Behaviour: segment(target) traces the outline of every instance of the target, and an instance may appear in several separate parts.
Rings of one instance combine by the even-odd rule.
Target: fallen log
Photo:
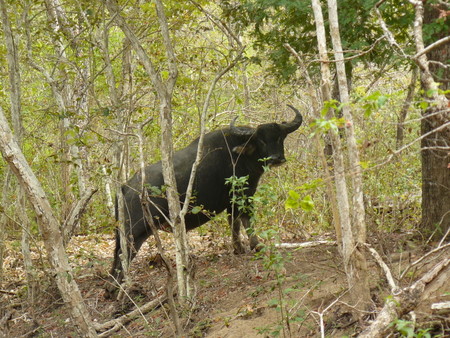
[[[317,246],[322,245],[336,245],[336,241],[320,240],[318,241],[307,242],[297,243],[279,243],[275,244],[275,247],[284,248],[304,248]]]
[[[120,317],[113,319],[101,324],[94,323],[94,327],[97,332],[103,332],[98,335],[100,337],[106,337],[119,330],[127,323],[144,314],[151,311],[165,303],[167,300],[167,296],[163,295],[124,315]]]
[[[450,258],[445,258],[438,263],[428,272],[410,286],[402,289],[395,289],[396,293],[387,298],[384,306],[375,319],[358,337],[363,338],[385,337],[390,323],[415,309],[419,303],[424,292],[429,284],[436,278],[442,274],[448,275],[447,280],[450,276],[450,270],[445,268],[450,264]]]

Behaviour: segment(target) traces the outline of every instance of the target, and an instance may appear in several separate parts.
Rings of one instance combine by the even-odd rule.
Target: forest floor
[[[324,329],[327,337],[356,336],[362,329],[360,322],[353,319],[349,296],[345,292],[347,284],[340,257],[336,245],[324,244],[310,248],[294,249],[273,249],[271,253],[234,255],[226,238],[218,238],[211,233],[200,236],[198,232],[190,232],[189,237],[195,276],[195,302],[183,313],[182,320],[187,337],[266,337],[273,336],[296,337],[320,337],[319,313],[335,302],[324,314]],[[73,237],[68,249],[77,281],[93,318],[99,324],[115,318],[164,294],[166,278],[166,268],[150,263],[156,252],[151,241],[143,246],[131,267],[130,274],[132,282],[124,301],[105,299],[104,288],[110,267],[115,239],[91,235]],[[27,285],[21,258],[10,241],[3,270],[4,278],[0,296],[0,320],[6,321],[0,329],[9,337],[78,337],[54,283],[42,272],[37,272],[33,307],[27,301]],[[372,234],[371,243],[378,251],[396,276],[411,262],[423,255],[424,248],[416,245],[406,235],[392,234]],[[147,313],[140,315],[110,335],[114,337],[170,337],[174,335],[174,329],[168,314],[168,307],[164,304]],[[415,330],[430,329],[431,336],[443,335],[450,336],[450,321],[447,315],[433,313],[430,304],[450,300],[450,281],[447,280],[421,301],[415,312]],[[380,310],[389,292],[385,277],[375,261],[369,260],[371,291],[376,309]],[[412,269],[408,277],[401,281],[400,286],[406,286],[419,277],[430,266],[431,262],[418,269]],[[43,251],[34,253],[36,265],[47,265]],[[162,234],[167,252],[174,253],[173,246],[169,235]],[[293,238],[283,238],[288,242],[298,242]],[[391,336],[401,336],[398,332],[393,332]],[[439,255],[450,255],[445,250]],[[275,266],[276,262],[284,264]]]

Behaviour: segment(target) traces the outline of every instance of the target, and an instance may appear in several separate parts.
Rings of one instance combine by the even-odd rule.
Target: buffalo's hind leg
[[[255,233],[253,226],[251,225],[250,218],[248,215],[241,215],[240,217],[242,224],[244,227],[248,236],[250,245],[250,249],[258,251],[260,247],[258,238]]]
[[[244,254],[246,251],[241,241],[240,236],[240,229],[241,225],[244,226],[249,239],[250,245],[250,249],[252,250],[256,249],[257,251],[259,246],[259,241],[257,236],[255,235],[253,227],[251,226],[250,217],[248,214],[244,213],[237,214],[236,212],[233,214],[229,212],[228,217],[228,221],[230,225],[232,232],[232,239],[234,251],[235,254]]]
[[[234,252],[236,254],[243,254],[245,253],[245,249],[243,245],[242,244],[240,237],[240,232],[241,222],[240,217],[235,217],[234,218],[232,214],[228,214],[228,221],[230,225],[232,234],[232,240]]]
[[[111,298],[117,293],[118,287],[123,281],[125,272],[123,267],[121,255],[122,255],[122,250],[120,242],[121,234],[119,229],[116,229],[116,237],[113,264],[110,273],[110,277],[108,282],[105,288],[105,298]],[[134,258],[142,245],[146,239],[151,235],[148,231],[147,233],[136,236],[132,236],[128,235],[127,248],[128,266]]]

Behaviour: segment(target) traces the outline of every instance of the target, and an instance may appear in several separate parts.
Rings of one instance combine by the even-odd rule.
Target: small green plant
[[[306,212],[310,212],[314,210],[314,202],[311,196],[310,191],[314,192],[317,188],[323,184],[322,179],[318,179],[308,183],[304,184],[288,191],[288,196],[285,202],[285,210],[292,209],[296,209],[300,208]]]
[[[276,291],[276,297],[269,301],[268,306],[276,309],[280,314],[280,320],[260,328],[256,328],[260,334],[275,336],[291,336],[291,324],[295,322],[304,321],[304,311],[300,310],[293,311],[295,302],[289,299],[289,294],[299,289],[296,286],[292,287],[285,286],[286,276],[286,263],[290,261],[291,257],[290,253],[283,252],[275,245],[281,241],[277,225],[272,225],[265,229],[260,229],[255,232],[262,239],[265,244],[261,245],[260,250],[255,255],[255,259],[261,260],[264,268],[273,278],[275,282],[273,286],[269,290],[263,289],[257,290],[251,295],[256,297],[259,293]],[[233,176],[225,180],[226,184],[230,185],[230,194],[231,202],[240,212],[244,212],[250,215],[253,222],[255,217],[254,210],[267,208],[258,208],[258,206],[266,206],[277,199],[277,196],[273,189],[270,185],[261,185],[257,193],[252,196],[247,196],[246,193],[248,189],[248,176],[241,177]],[[292,208],[300,207],[308,212],[313,209],[314,205],[310,196],[307,196],[301,199],[296,191],[289,192],[292,201],[286,203],[291,203]],[[321,182],[316,182],[311,184],[315,186]],[[306,185],[305,187],[301,192],[307,191]],[[264,167],[267,172],[268,167]]]
[[[431,338],[431,334],[429,333],[430,329],[421,329],[415,330],[414,327],[413,322],[405,320],[399,319],[397,319],[392,322],[390,326],[395,328],[396,331],[402,335],[402,337],[413,338]]]
[[[249,175],[240,177],[234,175],[225,179],[225,183],[230,186],[230,192],[229,190],[231,204],[235,207],[240,211],[251,215],[253,214],[253,210],[251,206],[250,199],[246,194],[246,190],[248,190],[248,183]]]
[[[212,324],[212,320],[209,318],[207,318],[197,323],[191,331],[189,336],[194,337],[203,337],[207,331],[211,328]]]
[[[304,313],[301,309],[294,311],[295,300],[290,300],[289,295],[298,290],[298,285],[291,287],[285,286],[286,276],[286,263],[290,261],[291,257],[290,253],[283,253],[275,244],[280,242],[279,233],[274,229],[269,229],[257,233],[266,243],[255,256],[256,259],[261,259],[264,269],[268,271],[274,276],[275,283],[271,291],[276,291],[277,297],[268,301],[268,306],[276,309],[280,315],[280,321],[256,329],[260,334],[264,334],[276,337],[282,335],[283,337],[292,336],[291,331],[291,325],[295,322],[301,322],[305,318]]]

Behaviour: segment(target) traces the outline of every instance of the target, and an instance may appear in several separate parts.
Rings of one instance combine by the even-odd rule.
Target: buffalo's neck
[[[264,170],[262,162],[255,158],[248,158],[244,157],[241,161],[244,166],[246,173],[239,176],[249,176],[249,182],[248,182],[250,186],[256,186],[264,172]]]

